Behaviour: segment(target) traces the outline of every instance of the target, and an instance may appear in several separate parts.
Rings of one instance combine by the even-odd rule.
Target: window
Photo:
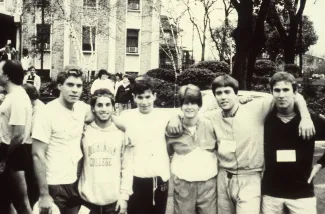
[[[140,8],[140,0],[128,0],[128,9],[131,10],[139,10]]]
[[[50,41],[51,25],[49,24],[38,24],[36,25],[37,35],[37,45],[38,49],[41,49],[41,45],[43,41],[44,47],[43,45],[44,49],[42,50],[46,50],[49,51],[50,49]]]
[[[82,31],[82,50],[85,51],[95,51],[96,31],[96,27],[95,26],[89,27],[91,26],[83,26]],[[92,43],[92,48],[91,46]]]
[[[42,7],[43,1],[43,0],[35,0],[36,6],[38,7]],[[50,4],[50,0],[44,0],[44,5],[46,7],[48,7]]]
[[[138,53],[138,44],[139,30],[133,29],[128,29],[127,32],[127,41],[126,43],[127,53]]]
[[[83,0],[83,2],[84,6],[89,7],[96,7],[96,0]]]

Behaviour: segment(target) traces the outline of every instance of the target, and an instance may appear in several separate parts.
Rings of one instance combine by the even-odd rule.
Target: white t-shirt
[[[9,145],[12,139],[12,134],[13,128],[12,126],[18,125],[25,126],[25,137],[23,143],[27,140],[30,135],[31,129],[32,113],[32,109],[31,102],[25,90],[21,87],[16,87],[11,93],[7,94],[3,102],[0,106],[0,134],[1,142]]]
[[[72,111],[66,108],[60,103],[58,99],[56,99],[49,103],[37,113],[34,123],[32,135],[31,137],[49,145],[46,154],[46,164],[47,168],[46,170],[47,182],[52,185],[61,184],[70,184],[75,182],[77,178],[77,166],[78,162],[82,156],[81,147],[81,143],[80,143],[84,125],[85,116],[89,110],[89,106],[80,101],[75,103]]]
[[[37,100],[34,101],[35,103],[33,107],[32,108],[32,117],[31,128],[31,132],[32,132],[33,126],[34,126],[34,122],[36,117],[36,114],[40,112],[41,109],[45,107],[45,104],[41,101],[37,99]],[[32,133],[31,134],[30,132],[30,137],[27,139],[25,143],[28,144],[32,144],[32,139],[31,135]]]
[[[134,145],[133,171],[133,175],[138,177],[145,178],[149,178],[159,176],[166,182],[170,177],[170,168],[169,157],[167,151],[166,141],[165,136],[165,130],[168,122],[170,118],[170,112],[159,111],[155,109],[148,114],[144,114],[140,113],[138,109],[135,109],[121,115],[121,119],[125,125],[126,133],[129,138],[132,145]]]
[[[22,57],[21,62],[23,68],[26,72],[32,65],[32,61],[31,57],[27,56],[26,57]]]

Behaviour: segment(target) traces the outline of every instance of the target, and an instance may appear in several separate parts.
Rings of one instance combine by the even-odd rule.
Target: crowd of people
[[[202,95],[198,87],[190,84],[180,87],[179,94],[181,107],[179,112],[174,114],[154,107],[157,92],[151,79],[143,76],[137,77],[131,87],[127,76],[119,76],[120,81],[114,84],[110,80],[108,71],[101,70],[91,89],[91,99],[89,105],[79,100],[83,89],[83,74],[78,68],[58,73],[57,80],[60,96],[45,105],[40,101],[37,87],[29,82],[30,78],[24,78],[24,69],[19,61],[5,60],[0,63],[0,92],[6,92],[0,105],[0,213],[10,213],[12,207],[19,213],[50,213],[77,214],[82,205],[88,208],[92,214],[116,214],[120,213],[137,214],[165,214],[168,196],[169,179],[174,183],[174,214],[202,214],[283,213],[285,208],[291,213],[316,214],[316,201],[313,184],[313,179],[325,164],[324,154],[313,167],[312,163],[316,139],[325,140],[325,134],[321,131],[325,126],[324,118],[309,113],[304,99],[297,91],[297,83],[294,77],[286,72],[277,72],[270,80],[272,95],[257,99],[246,97],[238,99],[238,81],[228,75],[219,76],[211,84],[212,91],[220,108],[201,113]],[[118,116],[115,112],[117,101],[122,110],[128,109],[129,98],[136,104],[137,108],[126,111]],[[120,98],[118,94],[123,94],[126,98]]]

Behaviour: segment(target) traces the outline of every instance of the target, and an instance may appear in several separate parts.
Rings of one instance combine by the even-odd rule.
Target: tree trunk
[[[253,73],[255,69],[255,65],[256,59],[260,52],[265,42],[264,33],[264,23],[266,19],[267,12],[270,4],[270,0],[263,0],[263,1],[260,8],[256,22],[253,38],[253,41],[250,54],[248,59],[246,83],[248,91],[249,90],[251,90]]]
[[[202,45],[201,43],[202,48],[201,59],[201,61],[204,61],[205,59],[205,40],[204,38]]]
[[[236,45],[236,56],[234,62],[233,72],[233,76],[238,80],[240,89],[247,89],[247,84],[246,80],[247,74],[247,68],[249,53],[252,43],[252,36],[253,14],[252,16],[253,11],[253,7],[252,0],[248,0],[237,5],[238,19],[237,28],[234,30],[233,35]]]

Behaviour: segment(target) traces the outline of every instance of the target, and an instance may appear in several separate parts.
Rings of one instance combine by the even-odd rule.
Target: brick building
[[[142,74],[150,69],[159,67],[159,26],[160,0],[38,0],[0,0],[0,27],[7,30],[0,34],[0,47],[4,46],[8,40],[12,40],[12,44],[21,54],[23,49],[28,49],[33,59],[36,69],[41,69],[40,50],[41,44],[44,44],[43,65],[44,73],[39,75],[44,76],[48,73],[53,76],[67,65],[78,65],[87,71],[105,69],[112,73],[121,72]],[[42,5],[45,5],[44,10],[44,25],[42,25]]]

